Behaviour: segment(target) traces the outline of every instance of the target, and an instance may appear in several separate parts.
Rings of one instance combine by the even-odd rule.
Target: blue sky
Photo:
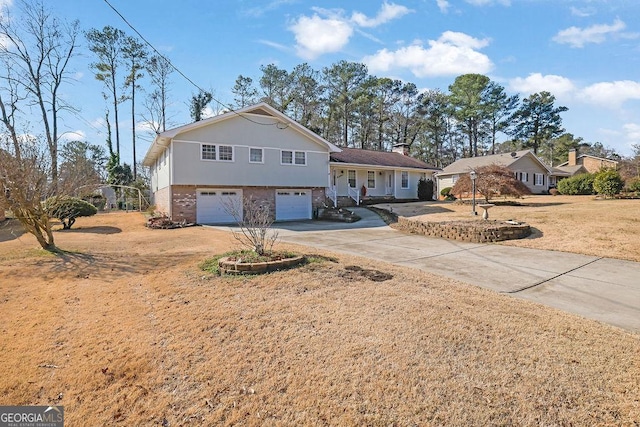
[[[226,103],[232,102],[231,88],[239,74],[259,80],[261,65],[273,63],[290,71],[295,65],[306,62],[318,70],[340,60],[364,62],[372,75],[391,77],[413,82],[420,88],[439,88],[445,91],[458,74],[483,73],[504,86],[509,93],[519,93],[523,97],[546,89],[556,96],[558,104],[570,108],[563,116],[565,129],[589,142],[599,141],[624,155],[631,154],[631,144],[640,142],[640,0],[446,0],[350,1],[268,0],[213,1],[109,0],[143,36],[202,88],[213,90],[215,97]],[[105,141],[104,112],[106,107],[101,86],[94,78],[88,65],[91,61],[90,53],[84,45],[74,65],[75,81],[64,93],[80,110],[78,117],[70,117],[62,123],[69,139],[78,137],[100,145]],[[112,25],[132,34],[131,30],[103,0],[46,0],[46,4],[57,14],[68,19],[78,19],[84,30]],[[171,90],[171,123],[178,125],[189,122],[188,99],[198,90],[174,72]],[[123,104],[120,122],[123,160],[131,163],[130,143],[131,123],[128,104]],[[142,158],[149,144],[149,136],[138,144],[138,159]]]

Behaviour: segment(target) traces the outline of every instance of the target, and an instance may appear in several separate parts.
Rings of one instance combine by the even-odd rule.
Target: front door
[[[393,195],[393,172],[389,170],[386,174],[385,187],[385,191],[386,195]]]

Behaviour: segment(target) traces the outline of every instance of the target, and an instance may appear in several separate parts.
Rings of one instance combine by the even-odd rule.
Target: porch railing
[[[348,190],[348,195],[354,200],[355,200],[357,206],[361,205],[360,204],[360,191],[356,188],[349,187]]]
[[[334,188],[327,188],[327,196],[333,201],[334,207],[338,208],[337,207],[337,190]]]

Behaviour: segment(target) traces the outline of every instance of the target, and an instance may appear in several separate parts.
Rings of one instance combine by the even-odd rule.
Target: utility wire
[[[138,31],[108,0],[103,0],[125,23],[128,27],[136,33],[153,51],[164,60],[180,75],[201,92],[208,92],[203,89],[179,69],[167,58],[162,54]],[[212,96],[213,101],[226,108],[231,112],[255,124],[266,126],[276,126],[281,122],[271,123],[262,123],[254,120],[239,113],[228,105],[220,101]]]

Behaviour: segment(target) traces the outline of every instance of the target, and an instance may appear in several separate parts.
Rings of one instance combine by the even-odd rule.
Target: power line
[[[138,31],[108,0],[103,0],[125,23],[128,27],[136,33],[153,51],[165,61],[180,75],[200,91],[210,93],[212,96],[213,101],[226,108],[231,112],[255,124],[266,126],[277,126],[279,122],[273,123],[262,123],[251,119],[239,113],[228,105],[215,98],[211,93],[204,90],[197,84],[179,69],[166,57],[162,54]]]

